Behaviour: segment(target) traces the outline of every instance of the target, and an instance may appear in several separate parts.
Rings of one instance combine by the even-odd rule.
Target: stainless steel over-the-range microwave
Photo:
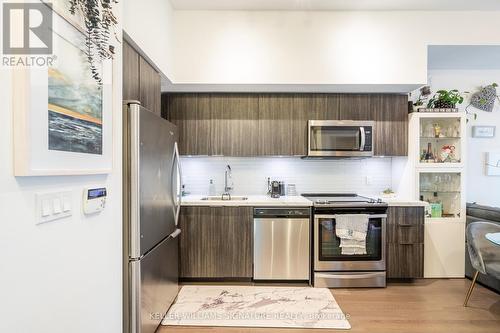
[[[374,121],[322,120],[308,120],[308,156],[313,157],[346,157],[359,156],[363,157],[373,156]]]

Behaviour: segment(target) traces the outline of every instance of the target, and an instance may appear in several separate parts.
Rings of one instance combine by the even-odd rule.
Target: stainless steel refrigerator
[[[178,135],[176,126],[150,111],[140,106],[139,102],[131,101],[124,103],[123,122],[123,157],[124,257],[124,333],[154,333],[166,312],[175,299],[178,292],[178,238],[180,231],[178,224],[181,196],[181,175],[177,142]]]

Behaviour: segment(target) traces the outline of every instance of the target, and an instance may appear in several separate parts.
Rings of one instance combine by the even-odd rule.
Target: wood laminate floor
[[[349,319],[352,329],[344,332],[351,332],[390,333],[394,332],[411,333],[421,333],[425,332],[436,333],[490,333],[500,333],[500,295],[477,284],[466,309],[462,305],[470,280],[465,279],[423,279],[408,283],[390,283],[386,289],[331,289],[332,293],[345,314],[349,315]],[[192,332],[211,333],[244,333],[327,332],[341,332],[334,330],[249,328],[161,326],[156,333],[188,333]]]

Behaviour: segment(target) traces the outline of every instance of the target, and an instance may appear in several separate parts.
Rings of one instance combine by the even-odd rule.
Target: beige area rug
[[[201,326],[273,327],[278,328],[312,328],[351,329],[350,324],[329,290],[325,288],[297,287],[270,287],[248,286],[197,286],[191,285],[182,287],[176,301],[172,306],[163,320],[162,325]]]

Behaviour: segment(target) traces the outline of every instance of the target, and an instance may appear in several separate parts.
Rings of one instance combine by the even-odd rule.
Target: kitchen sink
[[[240,196],[224,196],[220,195],[222,196],[209,196],[201,198],[201,200],[214,201],[241,201],[248,200],[248,197]]]

